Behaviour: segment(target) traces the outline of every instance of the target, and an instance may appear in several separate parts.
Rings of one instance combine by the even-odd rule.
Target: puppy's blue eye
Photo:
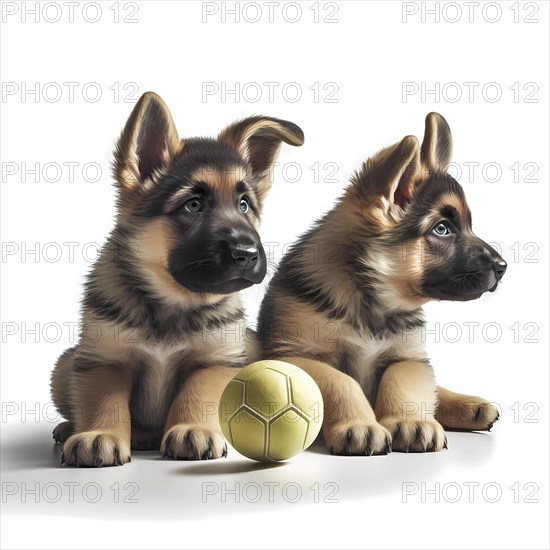
[[[248,197],[244,196],[240,199],[239,208],[242,213],[246,213],[248,212],[250,207],[250,203]]]
[[[184,208],[187,212],[194,213],[201,212],[202,210],[202,205],[199,199],[193,198],[195,199],[191,199],[184,203]]]
[[[432,231],[435,235],[440,236],[445,236],[451,233],[450,229],[447,223],[445,222],[439,222],[432,230]]]

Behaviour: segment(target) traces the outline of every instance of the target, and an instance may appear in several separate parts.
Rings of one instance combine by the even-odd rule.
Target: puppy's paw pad
[[[169,429],[165,434],[161,443],[161,447],[160,451],[162,456],[178,460],[204,460],[218,458],[227,456],[227,444],[222,433],[200,426],[185,424],[178,424]]]
[[[391,436],[387,429],[377,423],[352,424],[343,422],[329,427],[324,431],[325,442],[333,454],[344,455],[366,455],[368,456],[386,454],[391,452]]]
[[[92,431],[72,435],[64,442],[61,463],[68,466],[87,467],[118,466],[131,461],[130,450],[129,444],[122,439],[118,434],[112,432]]]
[[[392,437],[392,450],[406,452],[426,452],[439,451],[447,447],[447,440],[442,426],[437,421],[429,421],[415,420],[403,421],[397,418],[384,418],[379,421],[389,430]]]

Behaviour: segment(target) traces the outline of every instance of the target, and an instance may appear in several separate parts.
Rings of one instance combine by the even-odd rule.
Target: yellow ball
[[[309,447],[319,433],[323,418],[323,400],[318,386],[306,372],[294,365],[281,361],[266,360],[253,363],[241,369],[229,383],[222,394],[219,407],[219,419],[224,436],[238,452],[254,460],[270,462],[285,460],[299,453]]]

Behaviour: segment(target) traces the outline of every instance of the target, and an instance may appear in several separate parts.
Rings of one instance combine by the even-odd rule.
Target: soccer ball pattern
[[[319,433],[323,418],[323,401],[318,387],[311,377],[303,370],[289,363],[271,360],[253,363],[241,369],[226,387],[220,400],[219,417],[222,430],[226,438],[237,451],[252,459],[260,461],[280,461],[292,457],[309,447]]]

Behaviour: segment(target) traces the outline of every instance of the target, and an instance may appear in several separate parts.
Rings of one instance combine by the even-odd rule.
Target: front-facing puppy
[[[64,443],[62,463],[78,466],[118,465],[130,461],[130,448],[160,448],[163,456],[186,459],[204,459],[224,456],[227,451],[215,410],[224,386],[246,360],[245,338],[227,338],[226,333],[244,334],[244,315],[237,291],[262,281],[266,272],[266,257],[257,231],[263,202],[270,185],[271,169],[283,142],[301,146],[304,134],[294,123],[266,117],[251,117],[229,126],[215,139],[180,139],[171,115],[163,100],[154,93],[145,93],[137,103],[121,135],[115,151],[114,173],[118,188],[118,212],[116,225],[88,278],[82,309],[82,328],[78,345],[62,354],[53,373],[51,388],[53,400],[61,414],[68,419],[54,430],[54,438]]]

